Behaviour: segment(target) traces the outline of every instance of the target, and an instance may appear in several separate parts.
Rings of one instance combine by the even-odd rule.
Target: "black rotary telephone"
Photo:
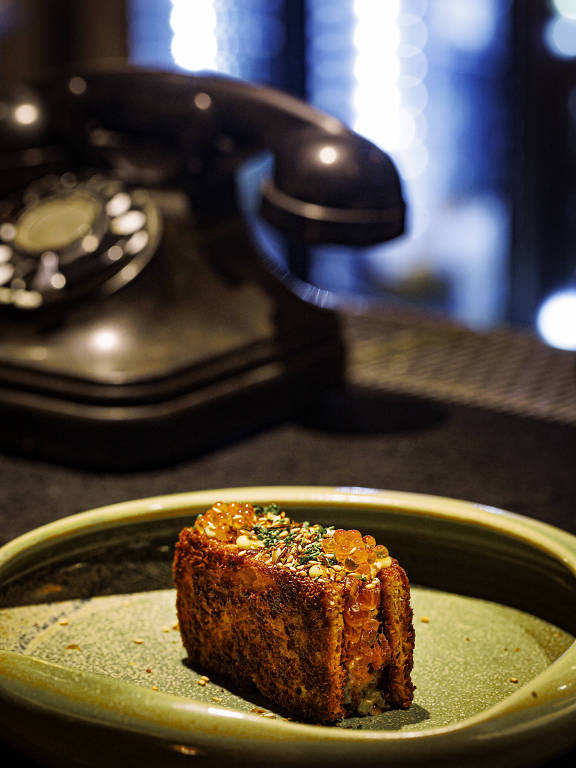
[[[0,448],[93,467],[128,469],[167,463],[228,440],[289,413],[297,405],[338,380],[344,367],[337,315],[322,306],[321,291],[294,291],[295,280],[260,246],[249,217],[242,214],[238,196],[238,174],[249,159],[267,150],[273,157],[274,174],[262,184],[259,215],[292,244],[335,243],[369,244],[394,238],[403,232],[405,208],[398,174],[390,157],[334,119],[279,91],[218,76],[194,76],[142,70],[77,74],[50,86],[10,88],[0,100]]]

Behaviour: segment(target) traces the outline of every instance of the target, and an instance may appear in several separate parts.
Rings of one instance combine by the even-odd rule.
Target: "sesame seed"
[[[255,516],[239,524],[237,519],[233,520],[225,533],[231,540],[227,542],[234,551],[239,551],[241,558],[250,553],[250,561],[270,567],[281,567],[295,574],[302,574],[317,564],[322,569],[319,575],[310,578],[338,584],[353,577],[359,578],[370,590],[379,587],[379,581],[373,577],[379,570],[392,564],[392,560],[388,555],[386,548],[380,545],[373,555],[381,558],[372,562],[369,556],[371,574],[359,574],[345,569],[343,560],[346,553],[338,547],[339,555],[324,551],[324,542],[335,536],[335,526],[326,527],[319,523],[295,522],[275,504],[254,505]],[[209,527],[215,528],[211,535],[216,536],[216,521],[211,520],[209,515],[199,515],[194,527],[206,535],[210,534]],[[216,504],[213,509],[219,514],[227,511],[228,505]],[[366,542],[367,553],[376,547]],[[351,559],[349,565],[358,566]]]
[[[509,680],[511,683],[515,683],[515,684],[519,682],[518,678],[514,677],[510,677]]]

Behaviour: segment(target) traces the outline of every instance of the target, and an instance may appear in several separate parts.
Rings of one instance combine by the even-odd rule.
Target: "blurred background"
[[[448,315],[476,330],[511,325],[534,329],[552,346],[576,350],[576,0],[255,0],[0,0],[0,65],[4,81],[55,77],[81,67],[128,64],[182,71],[214,71],[281,88],[338,117],[390,153],[400,168],[410,212],[407,235],[395,242],[362,250],[339,246],[315,248],[299,277],[350,302],[379,304],[394,296]]]

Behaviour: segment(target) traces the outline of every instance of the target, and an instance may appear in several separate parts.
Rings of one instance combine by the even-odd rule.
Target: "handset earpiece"
[[[335,135],[309,127],[290,132],[276,145],[274,177],[264,185],[261,209],[263,215],[270,223],[284,230],[296,233],[308,243],[334,242],[350,244],[372,244],[395,238],[404,232],[405,208],[399,176],[390,157],[370,142],[349,130]]]

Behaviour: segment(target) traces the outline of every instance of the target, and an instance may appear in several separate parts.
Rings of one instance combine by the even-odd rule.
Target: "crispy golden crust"
[[[380,578],[379,632],[373,632],[370,639],[349,624],[350,606],[357,598],[348,584],[341,582],[318,582],[307,575],[265,564],[233,547],[209,538],[195,529],[186,528],[181,532],[174,561],[174,578],[177,591],[177,610],[182,639],[191,664],[200,671],[229,678],[239,683],[252,685],[287,712],[306,721],[332,723],[358,710],[366,714],[389,706],[408,707],[412,699],[411,671],[414,636],[412,629],[408,579],[396,560]],[[371,695],[370,709],[361,709],[367,690]]]
[[[329,590],[307,577],[256,563],[248,564],[239,554],[186,528],[181,534],[176,553],[174,573],[177,590],[177,609],[182,639],[191,663],[199,669],[226,676],[245,684],[252,684],[263,694],[290,712],[296,712],[305,719],[331,722],[344,716],[342,693],[344,672],[339,663],[343,629],[342,607],[344,587],[340,584]]]
[[[391,566],[380,571],[378,575],[381,585],[381,601],[380,606],[382,621],[391,652],[391,656],[387,674],[387,686],[390,705],[399,708],[408,708],[412,702],[414,689],[411,677],[415,636],[413,625],[413,613],[410,603],[409,581],[405,572],[394,558]]]

